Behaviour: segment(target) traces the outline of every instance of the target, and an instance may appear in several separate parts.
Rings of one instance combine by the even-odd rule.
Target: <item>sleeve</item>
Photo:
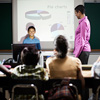
[[[25,44],[25,38],[23,41],[23,44]]]
[[[7,75],[8,76],[12,75],[11,74],[10,70],[7,69],[4,65],[0,65],[0,71],[1,71]]]
[[[40,40],[36,38],[37,39],[37,43],[36,46],[38,50],[41,50]]]
[[[48,80],[49,79],[47,70],[45,68],[44,70],[44,80]]]
[[[82,73],[82,66],[80,65],[82,65],[80,60],[77,58],[75,59],[77,59],[76,61],[79,71],[80,69]]]
[[[11,77],[15,79],[16,78],[18,77],[18,69],[22,68],[21,67],[21,65],[17,66],[13,69],[9,71],[13,72],[12,73]]]
[[[41,47],[39,42],[37,45],[37,49],[40,50],[41,50]]]
[[[49,77],[50,75],[50,70],[49,66],[52,61],[52,58],[50,56],[49,58],[47,58],[46,63],[46,67]]]
[[[80,23],[80,29],[79,40],[78,44],[79,42],[78,47],[77,51],[78,49],[78,51],[76,55],[74,56],[78,57],[82,51],[85,44],[86,39],[87,27],[86,23],[84,21],[81,25]]]
[[[99,56],[96,62],[100,62],[100,56]]]

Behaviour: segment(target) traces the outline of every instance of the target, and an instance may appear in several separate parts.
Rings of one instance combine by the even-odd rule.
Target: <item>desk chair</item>
[[[26,88],[33,88],[35,90],[36,100],[38,100],[38,90],[37,87],[34,84],[19,84],[14,86],[14,87],[12,88],[12,99],[11,100],[14,100],[14,95],[17,92],[17,94],[19,94],[19,92],[18,89],[17,89],[17,91],[15,92],[15,90],[17,88],[21,89],[21,88],[24,88],[24,91],[23,91],[24,93],[26,92],[27,93],[28,93],[27,90],[25,90]],[[33,95],[34,95],[34,92]],[[22,92],[22,91],[21,92]],[[22,94],[23,94],[23,93]]]
[[[98,100],[100,88],[100,85],[99,85],[96,92],[96,100]]]
[[[81,95],[82,94],[82,90],[81,81],[78,79],[71,79],[69,85],[71,88],[72,86],[72,89],[74,92],[76,96],[76,100],[79,100],[78,95],[80,94]],[[45,82],[45,90],[49,91],[53,86],[53,83],[58,82],[56,83],[61,83],[62,79],[51,79]]]
[[[10,94],[11,93],[12,100],[15,100],[13,99],[15,94],[18,95],[27,95],[27,93],[32,95],[36,95],[36,97],[37,99],[35,100],[38,100],[38,95],[43,94],[44,94],[44,81],[40,80],[32,79],[12,79],[11,83],[12,81],[12,84],[10,86],[11,90]]]

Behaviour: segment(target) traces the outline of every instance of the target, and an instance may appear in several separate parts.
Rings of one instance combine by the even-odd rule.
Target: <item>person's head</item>
[[[55,41],[55,47],[56,45],[55,49],[57,52],[56,56],[59,58],[65,58],[68,51],[68,44],[67,40],[63,35],[59,35],[55,40],[54,43]]]
[[[28,29],[28,32],[29,36],[33,37],[36,32],[36,30],[34,26],[30,26]]]
[[[75,7],[75,14],[79,20],[80,18],[81,20],[81,16],[85,14],[85,7],[82,5],[77,5],[79,6]]]
[[[39,60],[38,50],[34,47],[26,47],[22,50],[21,55],[21,60],[23,64],[28,65],[37,65],[37,64]]]

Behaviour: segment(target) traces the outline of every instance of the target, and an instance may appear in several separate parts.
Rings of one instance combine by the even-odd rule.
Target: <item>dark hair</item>
[[[56,48],[54,49],[56,49],[58,53],[57,57],[59,58],[63,58],[67,56],[66,55],[68,51],[68,44],[67,40],[63,35],[59,35],[56,39],[56,46],[55,44]]]
[[[22,52],[23,52],[22,59],[23,64],[28,65],[37,65],[38,61],[39,61],[39,57],[37,49],[34,47],[25,47]]]
[[[28,33],[31,28],[35,30],[36,31],[35,27],[34,26],[30,26],[28,29]]]
[[[79,10],[82,14],[85,14],[85,7],[82,5],[77,5],[79,6],[75,7],[75,10],[78,14]]]

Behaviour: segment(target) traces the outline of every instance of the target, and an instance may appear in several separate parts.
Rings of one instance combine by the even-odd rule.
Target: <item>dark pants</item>
[[[88,60],[90,52],[84,51],[82,51],[78,58],[80,59],[82,64],[88,64]],[[82,94],[82,100],[88,100],[89,96],[89,89],[87,88],[85,88]]]
[[[82,51],[78,58],[80,59],[82,64],[88,64],[88,60],[90,52],[84,51]]]

